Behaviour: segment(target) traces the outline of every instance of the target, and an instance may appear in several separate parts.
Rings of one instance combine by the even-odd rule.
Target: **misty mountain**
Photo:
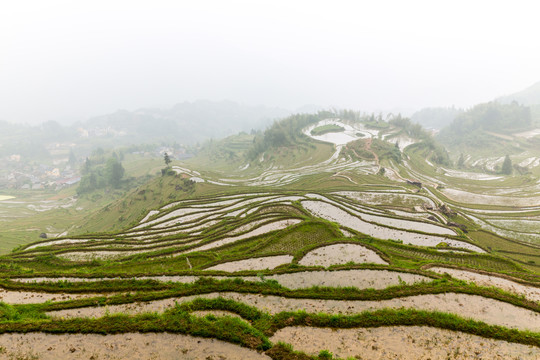
[[[421,125],[425,128],[430,128],[439,130],[450,124],[457,116],[464,112],[462,109],[457,109],[454,107],[432,107],[430,108],[424,108],[416,112],[411,116],[411,120]]]
[[[49,157],[49,152],[45,150],[46,145],[51,143],[69,141],[74,141],[78,136],[76,130],[70,127],[65,127],[54,121],[48,121],[39,125],[32,126],[16,124],[0,121],[0,156],[18,154],[36,160],[40,160]]]
[[[249,132],[253,129],[262,129],[271,124],[275,119],[284,117],[290,114],[290,111],[278,108],[273,108],[262,106],[246,106],[230,101],[215,102],[203,100],[192,102],[186,102],[180,103],[168,109],[155,109],[150,108],[133,111],[120,110],[114,113],[92,118],[77,125],[90,133],[106,133],[116,137],[123,143],[130,143],[160,141],[173,141],[186,144],[192,144],[212,138],[221,138],[244,131]]]
[[[18,124],[0,121],[0,157],[19,155],[26,161],[50,161],[52,152],[58,152],[60,148],[73,148],[77,156],[86,156],[98,148],[112,148],[129,145],[173,143],[191,145],[211,138],[218,139],[232,134],[262,130],[271,124],[276,119],[285,117],[291,113],[287,110],[260,106],[247,106],[229,101],[215,102],[200,100],[200,101],[180,103],[168,109],[147,108],[134,111],[121,110],[70,125],[63,125],[55,121],[48,121],[38,125]]]
[[[449,146],[457,146],[464,144],[480,147],[486,146],[490,143],[486,139],[486,135],[493,136],[493,134],[509,134],[530,129],[533,124],[530,107],[513,102],[509,104],[504,104],[497,102],[490,102],[477,105],[470,109],[458,115],[452,122],[439,133],[438,137],[440,141]]]
[[[496,101],[503,103],[510,103],[515,101],[521,104],[528,105],[540,105],[540,81],[521,91],[508,95],[497,98]]]
[[[521,91],[505,96],[497,98],[496,101],[505,104],[516,102],[530,107],[532,121],[536,124],[540,124],[540,81]]]

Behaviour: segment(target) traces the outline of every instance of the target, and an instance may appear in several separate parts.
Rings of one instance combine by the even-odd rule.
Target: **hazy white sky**
[[[53,119],[63,121],[77,120],[114,111],[121,108],[130,110],[151,106],[169,106],[179,102],[201,99],[220,100],[227,99],[251,105],[279,106],[292,109],[307,104],[330,105],[366,110],[417,109],[428,106],[468,106],[522,89],[540,80],[539,4],[535,1],[292,1],[224,1],[177,1],[21,0],[0,2],[0,119],[33,123]]]

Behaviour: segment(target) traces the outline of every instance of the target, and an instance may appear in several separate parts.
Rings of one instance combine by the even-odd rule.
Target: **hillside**
[[[418,111],[414,113],[411,117],[411,121],[415,122],[421,125],[425,128],[439,130],[451,124],[454,119],[464,111],[461,109],[457,109],[454,107],[447,108],[437,107],[434,108],[425,108]]]
[[[175,161],[161,174],[79,223],[77,229],[60,237],[43,239],[0,257],[3,319],[0,324],[4,332],[13,332],[17,348],[10,343],[0,344],[9,356],[47,350],[59,359],[73,353],[102,358],[128,355],[128,348],[148,357],[169,352],[197,358],[270,359],[391,358],[469,358],[477,356],[534,358],[540,348],[540,236],[536,233],[539,213],[535,184],[520,176],[496,176],[445,167],[442,147],[420,126],[399,116],[387,121],[350,112],[313,114],[293,116],[276,123],[260,134],[239,134],[207,145],[199,155],[185,162]]]
[[[500,97],[495,100],[502,103],[508,103],[517,102],[524,105],[540,105],[540,82],[536,82],[536,83],[525,89],[512,94]]]
[[[186,144],[194,144],[211,138],[218,139],[244,131],[248,132],[265,128],[269,124],[275,119],[284,117],[291,112],[277,108],[269,108],[262,106],[247,106],[229,101],[215,102],[203,100],[198,101],[180,103],[168,109],[141,109],[134,111],[121,110],[114,113],[92,118],[77,125],[90,132],[106,130],[113,135],[122,143],[133,143],[162,141],[175,142]]]
[[[527,131],[532,129],[533,125],[530,108],[516,103],[507,104],[503,104],[496,102],[489,103],[479,104],[457,116],[451,124],[441,130],[437,137],[441,142],[453,150],[459,149],[469,152],[474,151],[475,148],[479,150],[486,149],[486,150],[498,152],[497,148],[505,145],[499,140],[503,139],[512,140],[511,134]]]
[[[510,159],[513,173],[527,176],[540,174],[537,161],[540,156],[539,144],[540,126],[535,119],[534,108],[516,103],[505,104],[497,102],[480,104],[466,111],[460,115],[437,135],[436,139],[448,149],[453,164],[458,169],[485,173],[496,176],[501,174],[503,162],[508,155]],[[534,181],[530,177],[528,181]]]
[[[495,101],[505,104],[516,102],[530,107],[531,115],[532,120],[535,127],[540,127],[540,82],[538,82],[533,85],[521,91],[508,95],[497,98]]]
[[[114,113],[96,117],[70,125],[62,125],[52,120],[38,125],[23,125],[0,121],[0,164],[4,167],[10,166],[4,160],[15,155],[21,164],[27,165],[34,162],[50,165],[67,161],[70,149],[80,161],[99,148],[108,149],[124,146],[137,146],[142,148],[149,144],[169,145],[180,144],[186,148],[210,139],[219,139],[242,132],[252,133],[264,129],[276,119],[282,118],[290,114],[288,110],[258,106],[247,106],[228,101],[216,102],[200,100],[193,102],[184,102],[167,109],[142,109],[135,111],[120,110]]]

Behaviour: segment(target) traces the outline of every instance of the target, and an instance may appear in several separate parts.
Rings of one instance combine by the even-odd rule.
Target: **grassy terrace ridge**
[[[273,345],[267,338],[279,329],[289,326],[306,326],[339,328],[351,328],[408,325],[421,325],[478,335],[483,337],[536,346],[540,346],[540,334],[526,331],[513,330],[476,321],[463,319],[456,315],[407,309],[391,310],[387,309],[347,316],[343,315],[311,314],[303,311],[293,312],[282,312],[273,316],[239,302],[218,298],[216,299],[197,299],[191,302],[178,305],[162,314],[153,313],[130,316],[119,314],[108,315],[97,319],[87,319],[57,320],[44,317],[30,308],[20,309],[4,305],[4,319],[8,321],[0,323],[0,333],[20,332],[73,333],[88,333],[109,334],[133,332],[173,332],[220,339],[258,350],[270,350],[269,355],[279,350],[280,345],[272,351]],[[226,310],[237,314],[250,323],[231,317],[217,317],[210,315],[202,318],[189,315],[194,310]],[[25,319],[24,323],[9,321]],[[290,359],[285,353],[286,357],[274,357],[272,358]]]
[[[37,290],[62,293],[70,293],[70,287],[74,289],[73,293],[101,292],[105,295],[113,290],[113,285],[122,284],[120,287],[136,293],[129,293],[65,301],[26,305],[13,305],[17,309],[33,309],[39,312],[100,306],[126,304],[213,293],[226,292],[280,296],[285,298],[308,299],[376,301],[420,295],[454,293],[476,295],[504,302],[540,313],[540,303],[491,287],[482,287],[467,283],[463,281],[443,278],[423,283],[397,285],[378,290],[370,288],[366,289],[359,289],[352,287],[341,288],[316,286],[310,288],[291,290],[272,280],[268,280],[261,282],[251,282],[240,279],[217,280],[209,278],[201,279],[191,284],[161,284],[150,281],[140,283],[134,282],[115,282],[95,284],[64,286],[60,283],[14,286],[13,289]],[[149,291],[154,284],[156,289],[162,286],[163,290]]]
[[[342,132],[346,129],[341,126],[333,124],[328,124],[326,125],[318,126],[311,130],[311,135],[315,136],[319,136],[323,135],[327,133],[336,132]]]
[[[58,334],[66,333],[101,334],[115,334],[133,332],[166,332],[188,334],[196,336],[214,338],[234,343],[250,348],[261,350],[265,350],[271,347],[271,343],[261,332],[241,320],[229,317],[225,317],[213,320],[191,316],[186,312],[180,312],[173,309],[163,314],[148,313],[136,316],[118,315],[107,316],[97,319],[51,320],[47,319],[31,320],[27,317],[24,322],[6,322],[0,323],[0,333],[15,333],[40,332]],[[13,316],[14,320],[20,318],[16,312]]]
[[[441,275],[424,270],[427,266],[420,269],[397,267],[390,265],[383,265],[377,264],[365,263],[363,264],[352,264],[336,265],[326,268],[319,266],[306,267],[298,265],[288,267],[284,266],[273,269],[257,270],[245,270],[237,271],[233,273],[224,271],[212,270],[191,270],[174,273],[165,273],[155,274],[156,277],[165,276],[188,276],[206,278],[217,276],[229,278],[233,278],[245,276],[263,276],[285,274],[292,274],[302,272],[308,272],[321,271],[332,272],[346,270],[382,270],[392,272],[397,272],[421,275],[429,278],[438,279],[442,277]],[[15,286],[10,284],[16,284],[22,288],[27,285],[21,284],[41,284],[49,282],[54,283],[61,282],[60,287],[69,287],[79,283],[76,281],[65,281],[60,279],[65,274],[54,273],[49,274],[23,273],[19,274],[13,274],[0,278],[1,285],[6,287]],[[96,276],[96,274],[86,273],[71,276],[76,279],[87,279],[96,282],[107,282],[119,280],[134,282],[145,282],[154,280],[139,279],[143,277],[151,275],[147,273],[131,274],[108,274]],[[33,279],[38,277],[43,277],[51,280],[40,282],[23,282],[17,280],[19,279]]]

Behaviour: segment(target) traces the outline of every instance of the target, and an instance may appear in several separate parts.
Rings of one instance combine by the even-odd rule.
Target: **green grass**
[[[521,267],[515,263],[509,260],[494,256],[490,254],[471,254],[449,253],[450,252],[441,253],[434,250],[419,248],[412,246],[408,246],[374,239],[371,243],[389,256],[397,264],[407,267],[406,263],[400,262],[400,260],[412,261],[412,266],[420,266],[433,263],[449,263],[488,271],[503,272],[507,272],[524,271]]]
[[[317,164],[328,159],[334,151],[333,145],[328,143],[310,141],[295,147],[281,148],[276,149],[270,153],[265,153],[263,162],[256,163],[258,170],[266,169],[272,165],[285,169],[293,169]]]
[[[106,190],[101,190],[76,198],[76,202],[72,204],[70,199],[75,196],[77,185],[75,185],[56,192],[52,190],[11,190],[10,195],[15,196],[14,203],[0,203],[0,211],[5,212],[0,235],[0,254],[6,254],[16,247],[40,240],[40,233],[53,233],[60,234],[67,230],[71,234],[78,234],[90,231],[102,231],[111,229],[122,215],[112,214],[117,217],[109,221],[97,222],[93,219],[94,214],[101,212],[113,202],[123,198],[129,190],[124,189]],[[123,162],[126,172],[126,178],[131,178],[127,186],[144,186],[160,169],[163,164],[162,159],[127,154]],[[34,211],[29,209],[29,205],[38,207],[45,206],[51,206],[52,210],[42,211]],[[84,224],[89,218],[92,219],[90,223]]]
[[[97,319],[48,320],[17,322],[0,322],[0,333],[25,332],[41,332],[58,334],[71,333],[119,334],[133,332],[166,332],[188,334],[195,336],[214,338],[238,344],[252,349],[265,350],[271,347],[271,343],[262,333],[245,322],[236,318],[226,317],[211,319],[191,316],[189,313],[173,309],[163,314],[145,314],[134,316],[128,316],[119,314],[107,316]]]
[[[136,225],[150,210],[159,208],[171,202],[220,191],[219,186],[206,183],[200,184],[196,184],[193,191],[189,190],[187,192],[184,183],[184,179],[180,176],[159,176],[140,186],[132,190],[124,197],[104,207],[94,214],[86,218],[76,230],[76,234],[89,234],[95,232],[104,232],[111,231],[116,232],[127,229],[128,227]],[[178,190],[180,186],[183,190]]]
[[[469,236],[476,241],[489,249],[496,252],[505,252],[505,256],[515,260],[525,260],[525,256],[540,256],[540,245],[523,243],[502,237],[487,231],[478,230],[480,231],[474,231],[469,233]]]
[[[245,155],[253,143],[254,135],[250,135],[242,132],[241,134],[233,135],[221,140],[211,140],[204,144],[202,148],[195,157],[186,161],[187,168],[191,168],[195,167],[200,170],[214,172],[229,173],[238,172],[238,169],[246,164]]]
[[[340,237],[339,230],[329,226],[324,223],[311,222],[307,223],[304,223],[294,228],[294,230],[288,231],[278,236],[273,236],[256,248],[252,250],[254,255],[262,255],[270,253],[285,253],[293,255],[304,248],[328,242],[330,240],[335,239]]]
[[[78,199],[76,203],[68,207],[62,207],[70,204],[70,198],[75,195],[74,188],[69,188],[56,193],[45,190],[27,191],[17,191],[14,201],[21,202],[14,204],[0,204],[0,209],[9,212],[2,224],[2,229],[0,233],[0,254],[6,254],[16,247],[40,240],[40,233],[60,233],[83,221],[89,214],[103,206],[113,199],[123,195],[119,192],[110,193],[107,197],[98,194],[91,198]],[[33,211],[27,207],[34,204],[38,206],[43,203],[57,208],[46,211]]]
[[[329,125],[324,125],[316,127],[312,130],[311,131],[311,135],[316,136],[320,136],[328,133],[337,132],[342,132],[346,129],[341,126],[333,124],[327,124]]]

